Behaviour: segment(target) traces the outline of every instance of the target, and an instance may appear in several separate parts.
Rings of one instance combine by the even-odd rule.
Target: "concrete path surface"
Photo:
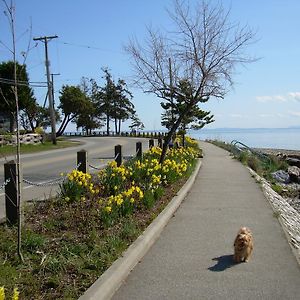
[[[286,240],[285,235],[275,216],[268,202],[264,197],[259,185],[251,176],[247,169],[237,161],[231,158],[227,152],[212,145],[201,142],[204,153],[203,163],[194,185],[183,203],[162,233],[160,237],[143,259],[135,268],[114,296],[113,300],[154,299],[272,299],[300,299],[300,268]],[[244,225],[250,227],[254,236],[254,251],[251,260],[247,263],[236,264],[232,263],[233,241],[239,228]]]

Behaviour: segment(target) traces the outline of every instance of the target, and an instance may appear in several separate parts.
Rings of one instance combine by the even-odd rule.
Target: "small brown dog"
[[[248,262],[250,258],[251,254],[253,250],[253,237],[251,231],[246,227],[241,227],[235,239],[234,244],[234,260],[237,264],[243,261]]]

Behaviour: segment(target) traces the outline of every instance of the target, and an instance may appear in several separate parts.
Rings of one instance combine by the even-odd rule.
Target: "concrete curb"
[[[193,173],[177,194],[159,215],[147,228],[128,249],[124,252],[123,256],[116,260],[107,271],[105,271],[95,283],[78,299],[83,300],[99,300],[110,299],[121,285],[124,280],[126,279],[130,272],[143,257],[158,238],[160,234],[180,205],[186,196],[193,184],[200,169],[202,163],[200,158]]]

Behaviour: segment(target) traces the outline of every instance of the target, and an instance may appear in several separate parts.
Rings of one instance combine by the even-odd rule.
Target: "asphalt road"
[[[31,154],[25,154],[21,156],[21,161],[23,178],[33,183],[39,183],[59,178],[61,173],[69,172],[75,168],[76,168],[77,152],[83,149],[88,152],[88,163],[94,167],[99,168],[107,164],[114,156],[114,147],[118,144],[122,145],[123,156],[135,155],[136,151],[136,142],[141,141],[143,144],[143,151],[148,148],[148,139],[138,138],[114,137],[77,137],[73,139],[82,143],[82,144],[78,146],[61,149],[42,152]],[[57,193],[58,186],[47,186],[39,187],[23,183],[23,200],[25,201],[35,199],[44,199]],[[0,158],[0,187],[4,181],[4,163],[16,158],[11,156]],[[4,191],[0,190],[0,220],[3,216],[4,212]],[[90,172],[95,172],[95,169],[90,168]],[[102,159],[108,157],[110,159]]]

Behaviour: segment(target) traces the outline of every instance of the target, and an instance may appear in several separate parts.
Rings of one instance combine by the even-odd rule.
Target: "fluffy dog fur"
[[[234,244],[234,260],[237,264],[243,261],[248,262],[250,258],[251,254],[253,250],[253,237],[251,231],[246,227],[241,227],[235,239]]]

